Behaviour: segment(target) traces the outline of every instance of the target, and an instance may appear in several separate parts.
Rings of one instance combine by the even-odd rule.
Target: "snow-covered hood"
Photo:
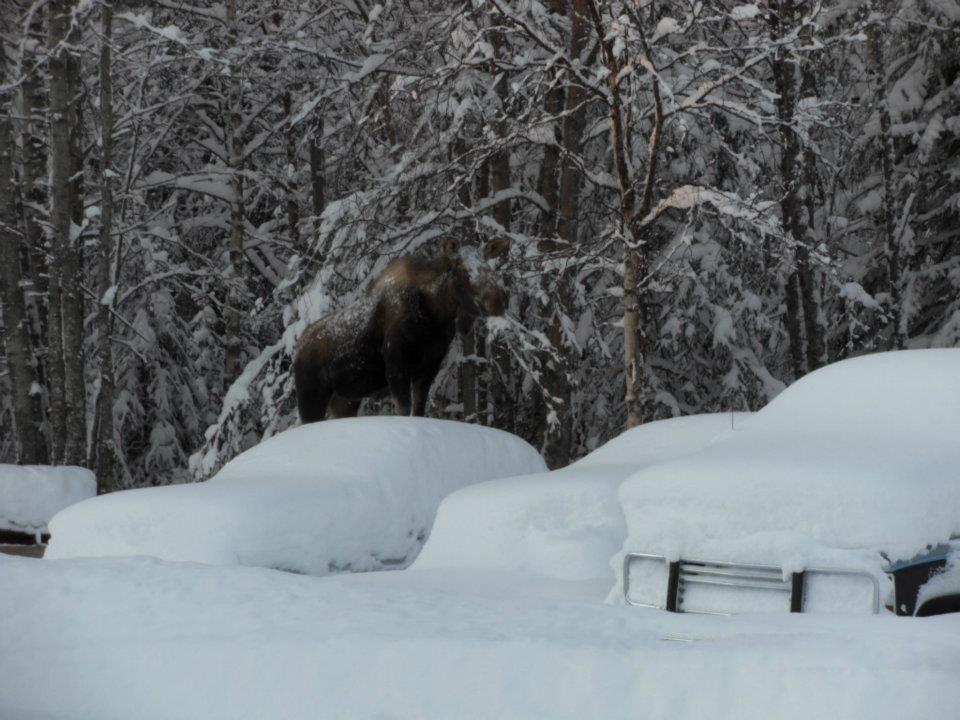
[[[864,564],[881,565],[880,551],[891,560],[908,558],[960,531],[960,350],[928,350],[878,354],[837,363],[802,379],[747,422],[743,429],[693,455],[642,470],[624,481],[619,493],[629,532],[624,551],[657,553],[667,557],[765,563],[796,570],[812,563],[851,562],[851,555],[862,556]]]

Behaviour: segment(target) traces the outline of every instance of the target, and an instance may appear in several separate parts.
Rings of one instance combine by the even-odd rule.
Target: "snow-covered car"
[[[94,473],[84,468],[71,466],[13,465],[0,463],[0,544],[27,545],[40,545],[48,539],[48,524],[51,518],[66,507],[96,495],[97,488]]]
[[[145,555],[165,560],[266,567],[313,575],[337,572],[404,568],[416,557],[431,529],[438,504],[447,494],[473,483],[546,469],[540,454],[520,437],[496,429],[445,420],[402,417],[365,417],[326,421],[291,428],[238,455],[207,482],[129,490],[96,497],[67,508],[52,519],[46,559]]]
[[[505,478],[469,486],[448,496],[440,506],[432,535],[412,569],[464,569],[513,573],[592,583],[600,597],[607,595],[615,577],[609,560],[621,547],[627,534],[617,494],[621,482],[638,470],[692,453],[733,432],[750,416],[747,412],[687,416],[653,422],[623,432],[575,463],[555,471]]]
[[[847,612],[888,610],[907,615],[926,615],[960,610],[960,570],[955,565],[960,546],[960,348],[882,353],[841,361],[803,377],[747,421],[741,430],[697,453],[638,472],[623,482],[619,493],[629,533],[620,558],[619,590],[626,603],[683,612],[726,613],[746,611]]]

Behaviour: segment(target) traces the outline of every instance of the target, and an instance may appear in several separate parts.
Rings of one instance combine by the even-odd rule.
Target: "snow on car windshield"
[[[960,349],[901,351],[856,358],[830,365],[798,381],[745,423],[742,430],[698,453],[641,471],[624,481],[619,494],[629,530],[625,551],[659,553],[668,557],[766,563],[793,571],[812,564],[857,564],[878,570],[883,561],[877,551],[885,551],[891,559],[907,558],[960,530]]]

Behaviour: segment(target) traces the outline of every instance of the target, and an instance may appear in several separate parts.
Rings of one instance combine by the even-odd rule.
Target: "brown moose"
[[[406,256],[393,261],[358,301],[313,323],[305,331],[298,344],[293,367],[299,415],[303,424],[323,420],[329,412],[332,417],[355,417],[362,399],[389,389],[400,415],[424,416],[429,391],[457,330],[465,333],[479,315],[503,315],[504,293],[484,271],[473,283],[463,259],[448,245],[440,255],[429,257]]]

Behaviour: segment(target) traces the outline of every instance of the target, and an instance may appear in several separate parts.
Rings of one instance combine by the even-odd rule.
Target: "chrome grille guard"
[[[627,553],[623,561],[623,596],[628,605],[664,609],[673,612],[691,612],[699,614],[729,614],[695,610],[684,610],[683,605],[684,590],[687,586],[699,584],[781,592],[789,597],[789,610],[796,613],[803,612],[806,582],[811,575],[829,575],[868,578],[872,584],[872,613],[877,614],[880,609],[880,587],[877,578],[871,572],[843,568],[809,567],[800,572],[784,574],[780,567],[769,565],[747,564],[718,561],[688,560],[668,561],[665,556],[643,553]],[[634,601],[631,596],[631,562],[636,559],[660,561],[667,565],[667,584],[664,605],[659,605]]]

